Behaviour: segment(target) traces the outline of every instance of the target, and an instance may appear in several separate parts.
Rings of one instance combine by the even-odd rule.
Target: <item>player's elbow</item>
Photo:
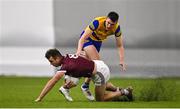
[[[79,40],[79,44],[83,44],[85,40],[85,39],[81,37]]]

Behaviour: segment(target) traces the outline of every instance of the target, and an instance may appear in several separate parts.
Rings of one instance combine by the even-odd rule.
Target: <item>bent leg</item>
[[[106,85],[105,84],[100,86],[95,86],[95,95],[96,101],[104,101],[104,98]]]
[[[95,45],[88,45],[90,46],[86,46],[84,49],[84,50],[86,53],[87,57],[91,60],[100,60],[100,57],[98,52],[94,46]]]
[[[110,101],[115,100],[121,96],[122,96],[121,92],[119,91],[115,91],[117,92],[107,92],[104,96],[104,101]]]
[[[71,81],[67,81],[69,82],[65,82],[63,86],[64,88],[69,89],[74,88],[72,87],[78,86]]]
[[[99,54],[97,50],[94,45],[88,45],[90,46],[85,46],[87,47],[83,48],[86,53],[86,57],[91,60],[99,60],[100,58]],[[85,83],[90,83],[91,79],[90,78],[86,78],[85,81]]]
[[[67,75],[64,77],[65,79],[63,87],[67,89],[73,88],[73,87],[77,86],[78,82],[79,82],[79,78],[75,78]]]
[[[106,92],[105,94],[106,85],[105,84],[100,86],[95,86],[95,95],[96,101],[110,101],[115,99],[121,96],[122,95],[120,91],[112,92]]]
[[[94,45],[90,45],[83,48],[83,50],[84,50],[86,54],[85,54],[88,59],[93,60],[99,60],[100,58],[99,54],[97,50]],[[85,78],[85,83],[89,84],[91,80],[90,78]]]
[[[115,86],[110,82],[109,82],[107,83],[106,84],[106,89],[107,91],[111,91],[115,92],[115,91],[119,90],[119,87]]]
[[[98,60],[100,58],[98,52],[94,46],[95,45],[89,45],[83,48],[85,52],[86,57],[91,60]],[[92,101],[93,99],[94,101],[94,98],[90,91],[89,90],[89,86],[91,79],[89,78],[85,78],[85,80],[81,87],[81,89],[86,97],[88,99]]]
[[[89,84],[91,80],[91,78],[85,78],[85,82],[83,83],[88,84]]]

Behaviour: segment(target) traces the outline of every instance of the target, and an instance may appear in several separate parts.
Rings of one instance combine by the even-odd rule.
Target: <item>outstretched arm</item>
[[[59,80],[61,79],[64,74],[64,72],[57,72],[46,84],[42,91],[41,92],[39,96],[35,101],[38,102],[40,102],[44,97],[53,87],[58,81]]]
[[[116,37],[116,44],[118,49],[120,60],[120,64],[122,68],[123,71],[126,71],[126,66],[124,60],[124,52],[123,41],[122,36],[118,36],[120,37]]]

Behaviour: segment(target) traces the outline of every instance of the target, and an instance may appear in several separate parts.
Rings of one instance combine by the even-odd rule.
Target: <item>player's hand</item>
[[[78,55],[78,57],[81,53],[81,51],[79,50],[77,50],[76,55]]]
[[[86,54],[85,51],[80,51],[76,53],[76,55],[86,58]]]
[[[126,71],[126,64],[124,63],[120,63],[121,71]]]
[[[42,99],[38,98],[34,101],[36,102],[40,102],[41,100]]]

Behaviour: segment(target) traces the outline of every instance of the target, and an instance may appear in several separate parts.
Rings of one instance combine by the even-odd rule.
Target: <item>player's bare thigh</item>
[[[99,86],[95,86],[95,95],[96,101],[104,101],[105,90],[106,86],[104,83],[103,85]]]
[[[100,57],[98,52],[94,46],[95,45],[90,45],[86,47],[85,46],[84,50],[86,53],[87,57],[91,60],[100,60]]]

